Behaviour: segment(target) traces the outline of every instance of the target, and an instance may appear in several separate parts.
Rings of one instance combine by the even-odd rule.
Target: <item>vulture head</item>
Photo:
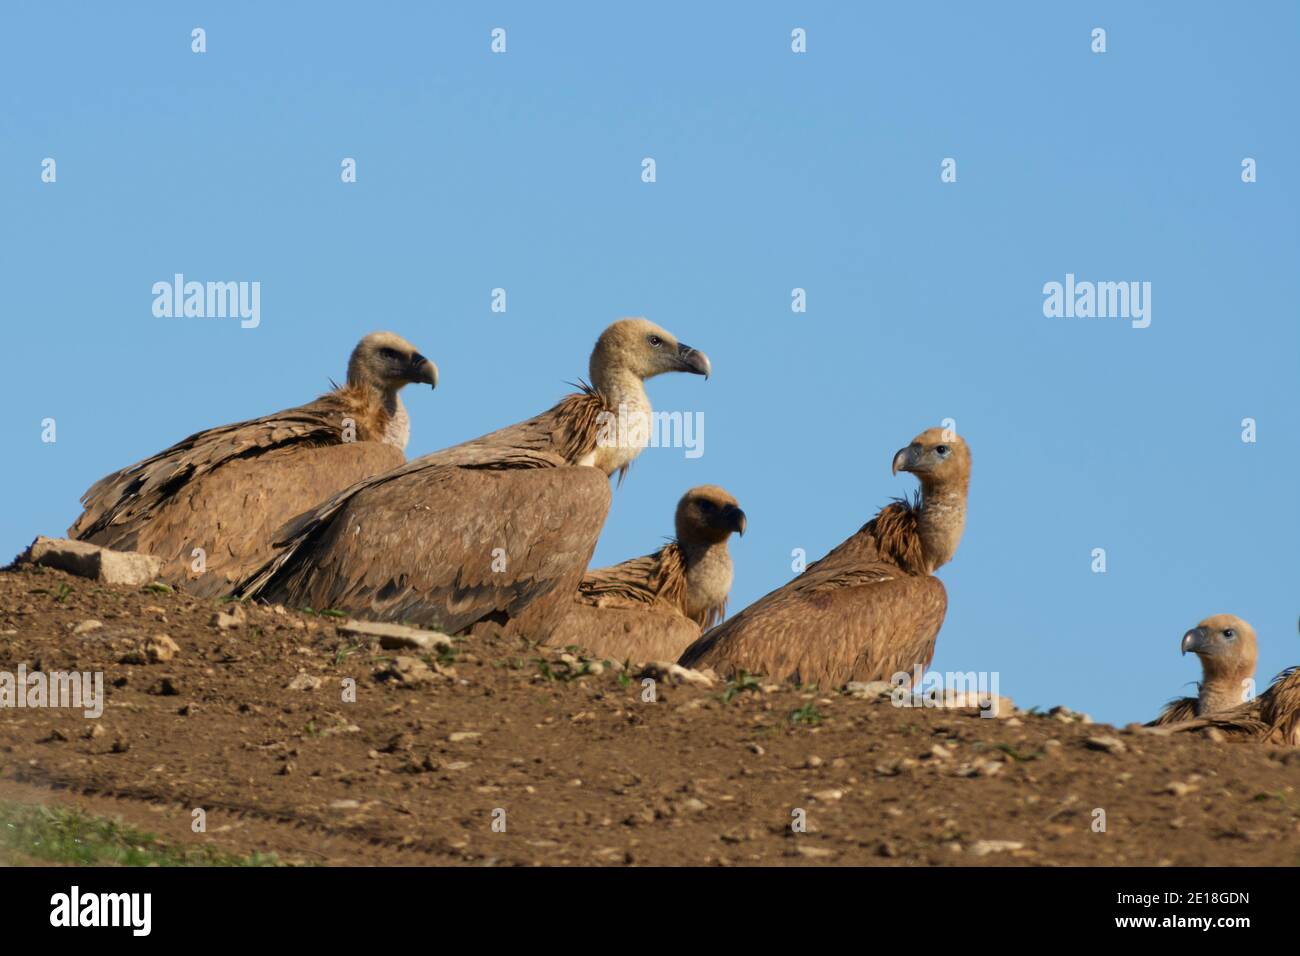
[[[643,318],[625,318],[611,324],[600,336],[591,355],[589,369],[592,383],[601,389],[606,382],[629,374],[641,381],[666,372],[686,372],[708,376],[711,372],[711,363],[705,353],[677,341],[672,334]]]
[[[914,438],[910,444],[896,452],[892,465],[894,475],[901,471],[913,473],[926,489],[942,486],[954,486],[964,488],[969,479],[971,460],[969,450],[965,442],[952,431],[936,427],[926,430]]]
[[[421,354],[411,343],[391,332],[379,331],[365,336],[353,350],[348,366],[348,384],[353,385],[368,384],[385,393],[393,393],[410,383],[422,383],[437,388],[438,370],[435,364]]]
[[[681,497],[676,509],[675,524],[677,540],[682,543],[694,543],[713,544],[724,541],[734,532],[743,536],[746,526],[746,517],[735,498],[721,487],[705,484],[691,489]]]
[[[1206,682],[1241,679],[1253,675],[1256,666],[1257,646],[1255,631],[1248,623],[1231,614],[1220,614],[1206,618],[1182,636],[1181,647],[1182,653],[1193,652],[1200,658]]]

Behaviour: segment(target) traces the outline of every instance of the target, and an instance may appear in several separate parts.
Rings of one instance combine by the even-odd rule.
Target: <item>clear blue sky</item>
[[[940,572],[950,596],[935,667],[1000,671],[1002,691],[1023,705],[1065,703],[1112,722],[1147,718],[1200,673],[1177,649],[1182,631],[1213,612],[1239,613],[1260,632],[1260,681],[1300,659],[1296,628],[1300,211],[1297,198],[1300,8],[1289,3],[921,4],[565,4],[47,3],[6,6],[0,31],[0,256],[5,301],[0,546],[7,558],[40,533],[62,533],[89,483],[198,429],[294,405],[322,391],[363,332],[388,327],[412,339],[442,367],[441,387],[408,391],[416,456],[544,410],[585,370],[594,336],[617,316],[644,313],[713,357],[713,380],[678,375],[650,383],[656,407],[705,413],[705,455],[652,449],[636,463],[616,498],[595,560],[604,564],[653,549],[670,530],[674,501],[691,484],[720,483],[739,497],[751,529],[735,546],[734,610],[789,579],[793,547],[819,557],[914,482],[890,474],[891,454],[922,429],[952,416],[975,455],[968,530],[954,561]],[[261,327],[245,331],[233,320],[155,319],[150,286],[178,271],[193,279],[261,281]],[[1042,286],[1065,278],[1152,282],[1152,324],[1044,317]],[[490,30],[507,29],[507,54],[489,53]],[[489,311],[492,288],[507,288],[508,313]],[[790,52],[791,28],[807,29],[808,53]],[[357,159],[358,183],[340,183],[342,158]],[[191,53],[190,30],[206,28],[208,53]],[[1258,183],[1241,183],[1242,158],[1258,160]],[[791,288],[807,289],[808,312],[791,313]],[[944,157],[957,159],[957,183],[939,182]],[[1090,52],[1090,31],[1107,29],[1107,53]],[[40,442],[43,418],[57,419],[57,444]],[[1242,418],[1258,420],[1258,442],[1241,442]],[[57,159],[57,183],[39,181],[44,157]],[[1107,549],[1107,574],[1090,572],[1095,547]],[[657,183],[641,182],[642,158],[657,160]]]

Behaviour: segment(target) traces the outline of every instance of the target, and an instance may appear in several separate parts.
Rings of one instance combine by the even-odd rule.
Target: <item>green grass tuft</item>
[[[0,865],[30,865],[40,863],[91,866],[281,866],[276,856],[256,853],[246,856],[231,854],[209,846],[170,846],[156,836],[103,817],[97,817],[76,809],[6,802],[0,802]]]

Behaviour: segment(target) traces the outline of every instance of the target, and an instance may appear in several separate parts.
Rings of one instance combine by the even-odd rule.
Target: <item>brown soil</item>
[[[981,719],[975,712],[895,708],[886,702],[787,687],[736,692],[658,682],[656,702],[642,702],[642,681],[613,667],[594,675],[515,638],[491,635],[458,641],[454,654],[414,662],[340,636],[335,618],[249,606],[243,624],[224,631],[213,622],[219,603],[145,589],[106,589],[56,571],[23,568],[0,572],[0,669],[103,671],[108,696],[103,718],[89,721],[79,710],[0,710],[0,799],[78,806],[181,843],[210,842],[231,853],[273,852],[286,861],[322,864],[526,864],[1296,865],[1300,859],[1300,752],[1187,736],[1168,738],[1023,712],[1013,719]],[[121,663],[157,633],[175,640],[180,654],[165,663]],[[207,810],[207,833],[191,833],[191,810]],[[1124,748],[1096,749],[1087,738],[1116,736]],[[321,680],[316,689],[287,689],[302,674]],[[794,810],[806,811],[807,833],[792,832]],[[1094,808],[1106,810],[1106,832],[1093,832]],[[344,679],[356,681],[356,702],[343,701]],[[104,626],[75,634],[87,619]],[[505,833],[492,826],[504,810]]]

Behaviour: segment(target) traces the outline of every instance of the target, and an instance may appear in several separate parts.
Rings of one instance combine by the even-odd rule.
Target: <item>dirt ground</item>
[[[1300,752],[1186,736],[1169,738],[1082,722],[1060,713],[983,720],[975,711],[893,707],[888,700],[787,687],[699,687],[660,679],[649,702],[637,671],[588,663],[499,634],[460,640],[453,650],[425,657],[340,635],[338,617],[254,605],[218,624],[234,606],[151,589],[107,589],[53,570],[27,567],[0,572],[0,671],[103,671],[107,698],[102,718],[51,708],[0,710],[0,800],[55,805],[118,819],[178,845],[207,843],[233,854],[274,854],[282,863],[390,865],[1180,865],[1300,865]],[[193,810],[206,812],[206,832],[192,832]]]

